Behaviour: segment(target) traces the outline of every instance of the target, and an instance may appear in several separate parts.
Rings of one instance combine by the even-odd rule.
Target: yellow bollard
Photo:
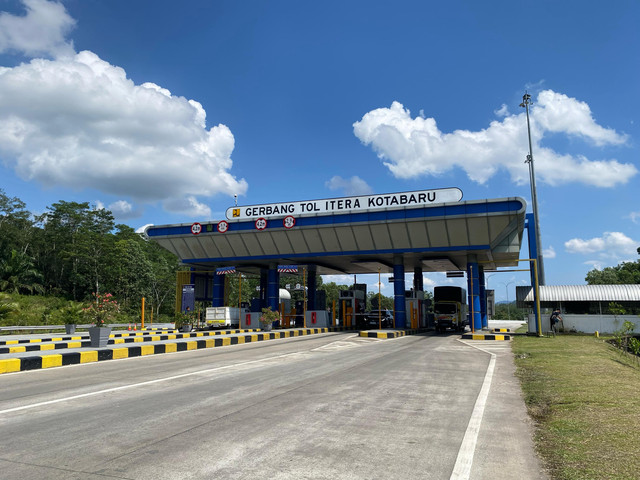
[[[598,338],[599,338],[599,332],[597,331],[595,331],[595,337]]]

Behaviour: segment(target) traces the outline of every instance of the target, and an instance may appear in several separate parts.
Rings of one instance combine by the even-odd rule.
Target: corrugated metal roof
[[[624,285],[566,285],[552,286],[548,285],[540,286],[540,302],[549,302],[590,301],[640,301],[640,284],[628,284]],[[530,286],[516,288],[516,296],[518,302],[534,302],[533,291]]]

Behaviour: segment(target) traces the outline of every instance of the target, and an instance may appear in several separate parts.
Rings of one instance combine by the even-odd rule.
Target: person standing
[[[557,333],[557,326],[560,321],[562,321],[561,312],[559,308],[555,308],[550,317],[550,322],[551,330],[552,330],[554,334]]]

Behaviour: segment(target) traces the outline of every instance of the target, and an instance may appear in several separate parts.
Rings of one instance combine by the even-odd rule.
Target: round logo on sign
[[[202,230],[202,226],[201,224],[196,222],[197,223],[193,223],[191,227],[191,233],[195,235],[196,235],[200,234]]]
[[[258,230],[263,230],[265,229],[267,225],[267,221],[266,219],[261,217],[262,218],[258,218],[255,222],[255,228]]]
[[[285,228],[289,229],[295,226],[296,221],[294,217],[292,216],[286,216],[283,220],[283,224]]]
[[[220,221],[217,225],[217,228],[218,232],[223,233],[224,233],[228,230],[229,226],[228,222],[224,221]]]

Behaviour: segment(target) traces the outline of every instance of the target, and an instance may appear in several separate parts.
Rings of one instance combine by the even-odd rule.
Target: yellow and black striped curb
[[[164,336],[176,334],[174,338],[185,338],[229,334],[234,334],[261,331],[258,329],[237,329],[235,330],[220,330],[183,333],[179,333],[175,330],[169,330],[165,333],[160,334],[160,332],[150,331],[115,333],[110,334],[110,339],[127,339],[122,341],[110,341],[110,343],[126,343],[133,342],[152,341],[151,337]],[[88,340],[88,335],[77,335],[73,336],[67,336],[12,340],[0,341],[0,345],[9,345],[40,344],[49,342],[74,341],[79,341]],[[23,351],[40,350],[38,348],[23,350],[15,350],[18,351]],[[170,339],[168,338],[155,338],[153,341]],[[9,353],[3,349],[0,348],[0,353]],[[58,347],[56,348],[78,348],[77,347]]]
[[[381,331],[360,331],[360,337],[373,338],[386,339],[397,338],[402,336],[411,335],[419,333],[426,331],[425,329],[409,329],[405,330]]]
[[[202,339],[180,342],[149,345],[125,346],[120,348],[102,349],[89,351],[75,352],[28,357],[5,359],[0,360],[0,374],[22,371],[55,367],[76,364],[108,360],[143,356],[155,354],[168,353],[241,344],[261,341],[348,330],[344,327],[305,329],[248,334],[236,337],[229,337]]]
[[[507,328],[494,328],[493,331],[493,333],[502,333],[511,332],[511,329]]]
[[[510,335],[483,334],[473,334],[463,334],[461,339],[474,340],[497,340],[499,341],[510,340]]]

